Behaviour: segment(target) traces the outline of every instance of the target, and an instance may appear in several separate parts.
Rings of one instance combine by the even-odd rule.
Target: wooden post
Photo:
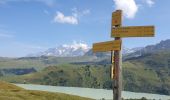
[[[114,51],[111,51],[111,69],[110,76],[111,74],[111,79],[114,79],[114,72],[115,74],[114,67]]]
[[[114,62],[114,51],[111,51],[111,78],[113,81],[112,85],[113,87],[113,98],[114,100],[114,95],[115,91],[114,93],[115,89],[114,91],[115,82],[114,84],[115,74],[115,69],[114,65],[115,67]]]
[[[114,78],[115,80],[113,82],[113,97],[114,99],[112,100],[121,100],[121,96],[122,86],[122,67],[121,69],[122,65],[122,60],[121,51],[117,50],[115,50],[114,53],[114,63],[111,64],[114,66],[114,72],[115,70],[114,74]],[[121,40],[121,38],[117,37],[116,36],[115,40]],[[121,26],[117,26],[115,27],[119,27]]]
[[[121,100],[122,83],[122,77],[121,73],[122,75],[121,68],[122,70],[121,66],[122,64],[121,49],[119,50],[115,50],[114,52],[114,56],[112,55],[114,58],[114,63],[112,63],[112,66],[114,66],[114,70],[113,85],[113,100]],[[120,10],[115,10],[117,11],[113,13],[112,16],[112,26],[111,30],[113,28],[117,28],[122,26],[122,11]],[[115,37],[115,40],[121,40],[121,38],[119,37]]]

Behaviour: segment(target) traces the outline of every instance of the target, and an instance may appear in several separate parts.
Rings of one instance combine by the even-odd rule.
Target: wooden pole
[[[121,51],[115,50],[114,53],[114,63],[111,64],[114,65],[114,74],[113,89],[113,100],[121,100],[121,96],[122,86],[122,67],[121,69],[122,64],[122,60]],[[115,40],[121,40],[121,38],[117,37],[116,36]],[[121,26],[117,26],[115,27],[119,27]]]
[[[114,86],[115,82],[114,84],[115,73],[114,60],[114,54],[113,56],[114,52],[115,51],[111,51],[111,78],[113,81],[112,85],[113,87],[113,100],[114,98],[114,92],[115,94],[114,90],[115,92],[114,88],[115,84]]]
[[[111,79],[114,79],[114,71],[115,73],[114,68],[114,54],[113,56],[114,52],[115,51],[111,51],[111,74],[110,72],[111,76]]]

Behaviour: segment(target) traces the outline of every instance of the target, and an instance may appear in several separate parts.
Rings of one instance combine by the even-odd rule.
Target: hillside
[[[136,52],[134,52],[127,54],[126,55],[124,58],[134,57],[137,56],[135,57],[139,56],[150,53],[154,53],[163,51],[166,52],[170,50],[170,39],[166,39],[168,40],[163,40],[156,44],[151,45],[147,45],[147,46],[135,51]]]
[[[32,91],[23,89],[12,84],[4,82],[0,82],[0,100],[92,100],[88,98],[83,98],[78,96],[74,96],[61,93],[55,93],[40,91]]]
[[[166,52],[160,51],[162,52],[151,53],[153,54],[147,54],[139,57],[135,57],[125,60],[131,63],[138,68],[139,68],[139,67],[138,63],[139,64],[145,67],[143,72],[141,69],[139,73],[138,71],[133,72],[134,74],[139,75],[140,73],[143,74],[146,78],[143,78],[144,79],[140,81],[144,81],[145,83],[149,83],[145,86],[148,86],[149,89],[156,90],[158,92],[165,94],[170,94],[170,89],[169,91],[170,85],[170,61],[169,56],[170,58],[170,52]],[[150,72],[149,74],[145,73],[149,71]],[[154,87],[149,86],[152,84]],[[139,91],[140,89],[138,85]],[[155,82],[151,81],[154,80]],[[153,73],[153,74],[151,73],[152,71]],[[129,76],[126,77],[129,78]],[[149,79],[145,79],[147,78],[148,78]],[[136,89],[135,86],[134,88]],[[147,91],[146,89],[145,91]],[[153,85],[154,84],[156,85]]]
[[[44,56],[38,57],[25,57],[12,59],[8,58],[0,58],[0,79],[10,82],[19,83],[28,83],[41,84],[50,85],[65,86],[84,87],[97,88],[101,88],[112,89],[112,81],[110,78],[110,58],[104,54],[97,54],[96,57],[91,54],[91,51],[88,51],[89,55],[78,57],[48,57]],[[168,40],[167,40],[151,46],[156,49],[158,49],[153,52],[140,53],[142,55],[134,56],[132,52],[132,56],[124,56],[123,63],[123,82],[124,90],[138,92],[143,92],[163,94],[170,94],[170,89],[169,91],[170,85],[170,54]],[[35,70],[34,72],[22,74],[24,73],[18,73],[19,71],[23,72],[28,70],[28,68],[34,68]],[[13,72],[13,70],[16,70],[17,74]],[[21,70],[21,68],[25,68],[25,70]],[[13,68],[19,68],[17,69],[11,69]],[[7,71],[7,73],[4,72]]]
[[[15,85],[2,81],[0,81],[0,90],[23,90],[23,89]]]
[[[79,65],[67,64],[69,65],[64,65],[50,66],[39,72],[22,76],[6,77],[2,77],[1,80],[5,80],[10,82],[25,83],[43,84],[47,85],[66,86],[81,87],[100,88],[111,89],[112,87],[112,81],[110,78],[110,65]],[[144,56],[130,58],[123,62],[123,82],[124,90],[136,92],[156,93],[169,95],[170,93],[170,78],[169,80],[170,75],[169,60],[170,52],[163,53],[161,52],[156,52],[158,53],[143,55]]]
[[[96,57],[87,56],[71,57],[60,57],[48,56],[50,57],[44,56],[40,56],[42,57],[29,57],[13,58],[0,58],[0,69],[4,69],[19,68],[35,68],[37,70],[41,70],[48,66],[60,64],[67,63],[80,62],[84,62],[84,61],[88,62],[97,60],[101,60],[99,59],[94,58]]]
[[[51,66],[46,68],[40,72],[35,73],[22,76],[18,76],[10,77],[12,76],[2,77],[0,78],[1,80],[5,80],[10,82],[25,83],[43,84],[50,85],[65,86],[82,87],[98,88],[102,88],[105,81],[108,80],[109,80],[109,67],[103,68],[103,66],[97,65],[99,66],[74,65],[69,65],[71,64],[67,65]],[[104,75],[99,73],[105,73]],[[23,81],[24,80],[26,81]],[[99,82],[101,83],[98,83]]]

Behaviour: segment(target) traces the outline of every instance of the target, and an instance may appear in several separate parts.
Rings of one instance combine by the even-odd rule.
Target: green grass
[[[4,82],[0,82],[0,100],[92,100],[92,99],[76,96],[60,93],[56,93],[41,91],[26,90],[12,84]]]
[[[65,64],[77,62],[83,62],[94,61],[95,58],[93,57],[86,56],[82,56],[80,57],[31,57],[15,58],[0,58],[0,69],[16,68],[34,68],[38,70],[41,70],[48,66],[52,66],[60,64]]]
[[[80,97],[78,96],[69,95],[60,93],[53,93],[41,91],[37,91],[23,90],[0,90],[0,100],[92,100],[92,99]]]
[[[27,64],[33,60],[38,61],[36,62],[41,61],[45,64],[50,65],[49,67],[42,67],[40,68],[44,68],[35,73],[19,76],[4,76],[0,77],[0,80],[5,80],[9,82],[10,82],[24,83],[24,79],[27,83],[41,84],[48,85],[67,86],[97,88],[104,88],[111,89],[112,87],[112,81],[110,78],[110,65],[89,65],[91,66],[83,65],[79,65],[69,64],[66,62],[72,62],[76,60],[80,62],[84,60],[89,61],[93,59],[86,60],[90,57],[83,57],[85,58],[77,57],[73,58],[73,57],[60,58],[52,57],[46,57],[48,58],[44,58],[28,59],[29,58],[22,59],[18,59],[17,62],[21,60],[22,64],[21,65],[27,62],[26,66],[30,65],[29,64]],[[170,52],[160,52],[153,54],[149,54],[143,55],[139,57],[135,57],[127,59],[123,64],[122,70],[123,74],[123,80],[124,90],[132,91],[137,92],[146,92],[151,93],[166,94],[170,94],[170,89],[169,91],[170,85]],[[0,60],[0,66],[2,62],[3,64],[3,60]],[[13,58],[11,62],[15,62]],[[8,60],[4,65],[7,64]],[[9,63],[10,61],[12,59],[9,59]],[[65,62],[67,64],[62,64]],[[33,65],[30,64],[32,67]],[[2,67],[1,65],[0,68]]]
[[[28,60],[14,59],[8,59],[10,60],[0,61],[0,69],[15,68],[32,68],[33,67],[37,69],[37,70],[42,69],[47,66],[42,62],[39,60]]]

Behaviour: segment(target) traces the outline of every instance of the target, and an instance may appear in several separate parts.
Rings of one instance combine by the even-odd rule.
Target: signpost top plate
[[[116,10],[116,11],[112,13],[112,28],[114,26],[121,25],[122,21],[122,11],[120,10]]]

